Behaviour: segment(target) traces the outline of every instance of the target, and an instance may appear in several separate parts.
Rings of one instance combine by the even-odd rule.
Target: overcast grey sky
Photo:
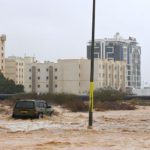
[[[92,0],[0,0],[0,34],[6,34],[7,38],[6,47],[6,56],[14,55],[19,56],[30,55],[35,57],[40,60],[48,60],[52,61],[61,58],[77,58],[86,57],[86,46],[87,42],[91,39],[91,20],[92,4]],[[150,0],[96,0],[96,38],[112,37],[116,32],[120,32],[121,35],[125,38],[132,36],[136,38],[142,48],[142,81],[150,81],[150,71],[149,67],[150,61],[150,21],[149,17],[150,11]]]

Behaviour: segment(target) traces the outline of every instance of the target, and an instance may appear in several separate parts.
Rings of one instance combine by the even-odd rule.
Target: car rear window
[[[22,102],[17,102],[15,108],[30,108],[28,109],[33,108],[34,108],[34,102],[28,101],[20,101]]]

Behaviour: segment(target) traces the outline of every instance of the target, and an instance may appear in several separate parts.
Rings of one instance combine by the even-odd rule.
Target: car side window
[[[46,103],[40,102],[38,107],[42,108],[46,108],[47,107]]]
[[[40,103],[40,108],[44,108],[43,105],[43,103]]]
[[[37,102],[37,107],[41,108],[40,107],[40,103],[38,102]]]
[[[46,103],[43,103],[43,107],[46,108],[47,108],[47,107]]]
[[[37,105],[37,107],[42,108],[47,108],[47,104],[43,102],[38,102]]]

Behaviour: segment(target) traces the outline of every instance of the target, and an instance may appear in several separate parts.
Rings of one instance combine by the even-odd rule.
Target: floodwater
[[[88,113],[73,113],[59,107],[55,107],[56,113],[51,117],[46,117],[42,119],[38,119],[32,120],[29,119],[25,120],[18,119],[14,119],[10,118],[11,110],[6,113],[0,113],[0,150],[61,150],[123,150],[150,150],[150,106],[139,106],[137,110],[117,111],[94,112],[93,117],[94,117],[93,124],[93,129],[88,129]],[[7,110],[9,109],[7,106]]]

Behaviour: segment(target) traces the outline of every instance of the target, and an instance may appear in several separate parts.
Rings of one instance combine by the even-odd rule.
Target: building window
[[[57,84],[55,84],[55,88],[57,88]]]
[[[29,77],[29,80],[31,80],[31,77]]]
[[[109,74],[109,78],[111,78],[111,74]]]
[[[40,88],[40,85],[36,86],[39,88]]]
[[[120,75],[120,78],[123,79],[123,77],[124,76]]]
[[[29,72],[31,72],[31,69],[29,69]]]
[[[99,87],[101,87],[101,82],[99,82]]]
[[[47,76],[46,79],[47,80],[50,78]]]
[[[49,86],[47,83],[46,87],[48,88]]]
[[[46,71],[48,72],[49,70],[47,67]]]
[[[40,77],[38,77],[38,80],[40,80]]]
[[[55,72],[57,72],[57,68],[55,68]]]
[[[3,47],[0,48],[3,50]]]
[[[57,76],[55,76],[55,80],[57,80]]]
[[[103,64],[103,69],[105,69],[105,66]]]
[[[99,63],[99,68],[101,68],[101,65]]]
[[[31,85],[29,85],[29,88],[31,88]]]
[[[103,82],[103,86],[105,87],[105,82]]]
[[[40,69],[38,67],[38,72],[40,72]]]

